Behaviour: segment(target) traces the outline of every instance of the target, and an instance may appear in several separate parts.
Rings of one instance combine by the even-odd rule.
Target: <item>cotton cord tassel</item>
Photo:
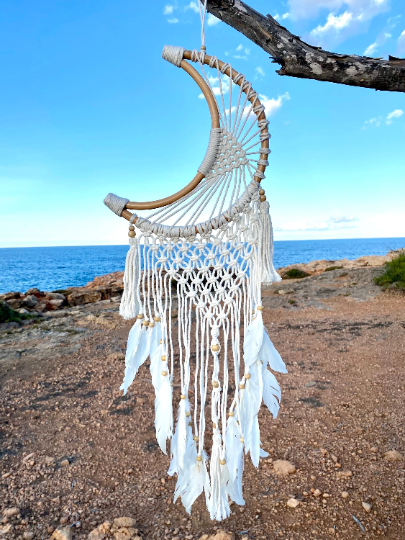
[[[270,206],[267,200],[266,200],[259,203],[260,217],[260,222],[261,226],[259,234],[259,251],[261,262],[262,272],[262,276],[261,280],[264,285],[270,285],[271,283],[281,281],[281,278],[273,266],[274,245],[273,238],[273,230],[270,212]]]
[[[121,300],[119,313],[125,319],[131,319],[136,317],[141,312],[140,289],[139,287],[141,274],[140,251],[139,240],[135,237],[130,239],[130,248],[127,254],[126,259],[124,277],[124,291]]]
[[[207,505],[208,508],[210,493],[211,492],[209,475],[208,474],[206,461],[207,461],[205,454],[202,455],[198,455],[193,465],[190,470],[190,477],[188,485],[182,496],[182,502],[187,512],[190,513],[192,505],[195,501],[204,491]]]
[[[246,404],[245,408],[246,412],[246,417],[244,434],[245,444],[245,453],[250,452],[251,460],[255,467],[258,467],[260,455],[260,434],[258,418],[258,414],[262,399],[262,391],[263,389],[261,373],[261,363],[257,361],[250,367],[251,371],[245,375],[245,396]]]
[[[196,461],[197,455],[197,449],[195,441],[193,439],[192,428],[188,423],[187,428],[187,436],[186,451],[184,459],[184,463],[183,468],[179,469],[174,498],[174,504],[179,496],[182,498],[183,506],[187,507],[183,500],[183,497],[190,488],[191,476],[191,472],[194,465]]]

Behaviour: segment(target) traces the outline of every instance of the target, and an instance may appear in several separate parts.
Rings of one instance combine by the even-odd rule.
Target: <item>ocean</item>
[[[127,244],[117,246],[83,246],[61,247],[5,248],[0,249],[0,293],[15,291],[25,292],[29,288],[36,287],[41,290],[50,291],[61,289],[71,286],[82,286],[97,276],[124,269],[126,254],[128,250]],[[292,264],[303,263],[318,259],[335,260],[344,258],[353,259],[367,255],[385,255],[388,251],[405,247],[405,238],[377,238],[373,239],[275,241],[274,263],[276,268]]]

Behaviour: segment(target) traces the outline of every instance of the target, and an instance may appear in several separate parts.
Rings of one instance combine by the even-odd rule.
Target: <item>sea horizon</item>
[[[8,247],[0,248],[0,293],[15,291],[23,292],[34,287],[47,291],[84,286],[95,277],[117,271],[124,271],[126,254],[129,248],[128,244],[107,244],[101,245],[53,246]],[[384,255],[390,251],[405,247],[405,237],[385,237],[381,238],[293,240],[275,240],[274,245],[274,266],[278,268],[293,264],[305,263],[315,260],[322,260],[334,261],[345,258],[350,260],[369,255]]]

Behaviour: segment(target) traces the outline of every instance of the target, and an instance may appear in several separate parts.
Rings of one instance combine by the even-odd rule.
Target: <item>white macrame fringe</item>
[[[273,236],[273,230],[270,212],[270,206],[268,201],[260,202],[260,210],[261,232],[259,244],[259,252],[261,256],[262,266],[262,283],[265,285],[269,285],[274,282],[280,282],[281,278],[273,266],[274,245]]]

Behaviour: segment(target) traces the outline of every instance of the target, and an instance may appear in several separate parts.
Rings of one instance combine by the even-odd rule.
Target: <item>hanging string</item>
[[[198,0],[200,17],[201,23],[201,51],[205,51],[206,50],[205,41],[205,19],[207,11],[207,0]]]

